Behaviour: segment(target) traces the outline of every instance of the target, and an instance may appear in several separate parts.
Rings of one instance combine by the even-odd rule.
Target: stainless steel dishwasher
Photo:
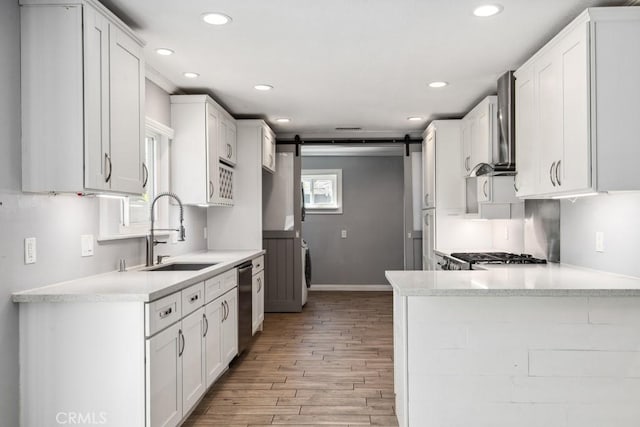
[[[239,294],[238,299],[238,356],[244,351],[250,342],[252,337],[252,262],[250,261],[238,266],[238,290]]]

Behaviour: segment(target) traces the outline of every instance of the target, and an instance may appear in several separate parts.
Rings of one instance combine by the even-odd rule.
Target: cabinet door
[[[558,159],[554,173],[559,187],[563,192],[588,189],[592,186],[591,175],[591,146],[589,137],[588,62],[588,55],[587,26],[578,26],[575,30],[568,34],[558,46],[562,67],[562,93],[563,141],[562,152]]]
[[[179,322],[146,341],[146,384],[147,426],[173,427],[178,425],[182,418],[183,410],[182,375],[182,361],[180,355],[182,342]]]
[[[471,145],[472,141],[471,132],[471,127],[472,120],[465,119],[462,123],[461,136],[462,134],[462,148],[463,176],[467,176],[471,170],[474,165],[471,164],[471,153],[472,149]]]
[[[252,281],[252,333],[254,334],[259,330],[264,318],[264,271],[261,271],[253,276]]]
[[[516,193],[518,197],[528,196],[536,193],[540,174],[538,163],[538,159],[540,151],[536,145],[537,141],[536,135],[537,129],[533,68],[519,70],[516,82],[516,139],[517,143],[516,156],[516,160],[517,174],[515,179]]]
[[[423,143],[423,193],[423,208],[431,208],[435,207],[435,203],[436,157],[436,131],[434,127],[428,133]]]
[[[83,45],[84,59],[84,135],[85,187],[89,189],[102,190],[109,188],[109,184],[106,180],[109,164],[110,149],[109,144],[109,117],[105,112],[109,111],[109,25],[107,19],[91,7],[85,4],[83,8],[83,33],[84,41]]]
[[[110,179],[110,189],[114,191],[137,194],[143,194],[143,174],[142,167],[144,156],[144,115],[143,111],[144,99],[144,62],[140,46],[114,25],[110,25],[109,71],[110,101],[109,115],[110,119],[110,154],[109,169],[106,174]]]
[[[562,76],[561,63],[557,54],[556,50],[551,50],[536,63],[535,70],[535,80],[537,97],[536,104],[536,109],[539,120],[537,124],[538,133],[536,142],[540,153],[540,179],[538,186],[540,194],[553,193],[559,190],[555,175],[555,168],[562,155],[563,109]]]
[[[224,117],[220,117],[219,148],[219,158],[223,161],[234,166],[236,163],[236,124]]]
[[[207,388],[212,385],[222,372],[225,366],[222,361],[222,338],[221,327],[224,310],[222,297],[211,302],[205,306],[205,364],[206,386]]]
[[[183,412],[186,413],[194,406],[206,390],[205,381],[204,338],[204,308],[202,307],[182,320],[182,373],[183,391],[182,395],[183,403]]]
[[[477,178],[477,200],[479,203],[484,202],[489,202],[492,200],[491,195],[491,185],[492,181],[489,177],[485,176],[481,176]]]
[[[219,190],[218,186],[219,176],[219,159],[218,155],[219,125],[219,117],[218,113],[214,107],[210,105],[207,105],[207,178],[208,182],[207,201],[209,203],[215,203]]]
[[[478,112],[474,120],[475,124],[474,134],[475,136],[472,148],[472,167],[480,163],[491,163],[491,138],[493,137],[492,128],[495,122],[493,118],[494,111],[492,103],[486,103]]]
[[[267,128],[263,128],[262,133],[262,140],[263,162],[263,167],[272,172],[275,172],[276,166],[275,151],[275,143],[273,135]]]
[[[238,346],[237,342],[238,337],[237,297],[237,288],[234,289],[222,296],[226,306],[226,312],[222,324],[222,340],[223,362],[226,366],[237,354]]]

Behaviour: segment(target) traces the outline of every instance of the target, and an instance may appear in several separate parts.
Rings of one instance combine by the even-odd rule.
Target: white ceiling
[[[105,0],[105,4],[130,24],[147,43],[146,56],[148,64],[177,86],[188,92],[209,92],[236,116],[264,117],[274,127],[280,137],[298,133],[305,137],[351,137],[352,133],[335,131],[335,127],[360,126],[368,137],[400,136],[406,133],[418,134],[432,118],[460,117],[485,95],[495,92],[495,80],[503,71],[516,68],[583,9],[595,5],[620,5],[628,2],[612,0],[498,0],[504,7],[502,14],[484,19],[473,17],[472,10],[483,0],[187,0]],[[211,26],[200,20],[203,12],[222,12],[232,17],[234,22],[225,26]],[[451,86],[439,90],[428,88],[427,83],[435,80],[447,80]],[[174,55],[162,58],[153,51],[161,46],[176,50]],[[259,92],[252,88],[257,83],[271,84],[276,88],[269,92]],[[181,76],[184,71],[198,72],[201,78],[191,80]],[[409,116],[424,116],[425,122],[407,122]],[[277,117],[291,118],[289,125],[274,123]]]

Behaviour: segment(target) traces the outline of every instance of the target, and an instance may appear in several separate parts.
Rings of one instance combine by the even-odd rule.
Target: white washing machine
[[[306,258],[308,250],[308,244],[303,239],[301,244],[302,258],[302,281],[301,279],[302,287],[302,303],[303,307],[306,303],[308,298],[308,291],[305,272],[306,270]]]

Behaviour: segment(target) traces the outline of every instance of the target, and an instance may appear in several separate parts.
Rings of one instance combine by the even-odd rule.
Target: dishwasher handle
[[[241,274],[242,274],[249,270],[250,271],[252,270],[253,266],[252,262],[250,261],[248,261],[238,266],[238,273]]]

